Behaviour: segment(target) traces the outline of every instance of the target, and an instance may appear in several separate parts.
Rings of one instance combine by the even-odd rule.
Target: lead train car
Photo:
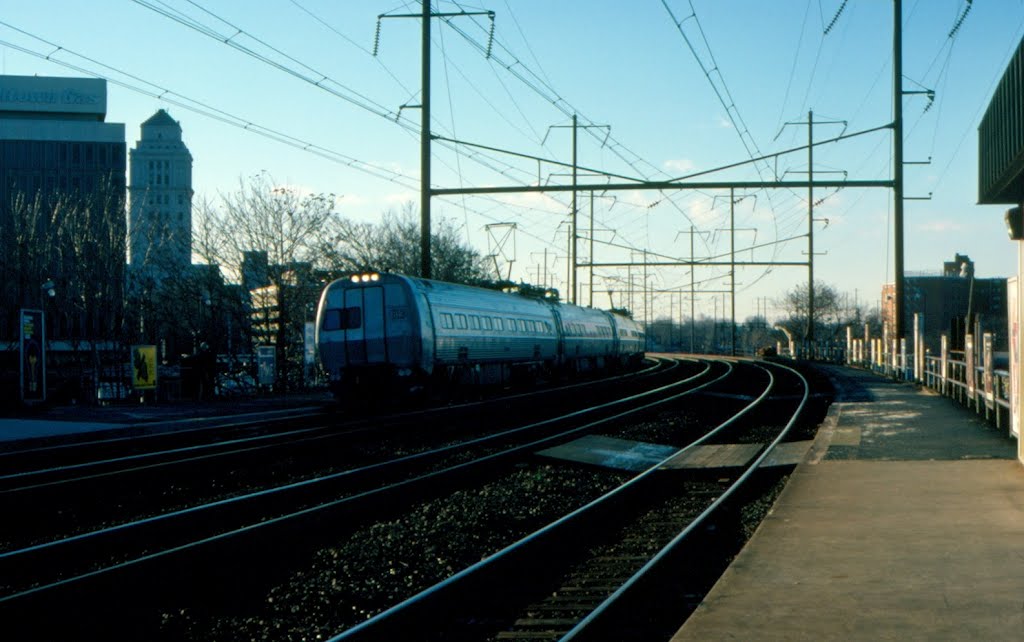
[[[642,358],[644,338],[637,323],[627,317],[571,305],[560,305],[491,290],[392,274],[364,274],[334,281],[324,289],[318,308],[316,341],[318,353],[334,393],[342,397],[357,391],[386,391],[418,388],[432,383],[447,385],[499,384],[515,377],[534,378],[561,369],[582,370],[613,367]]]

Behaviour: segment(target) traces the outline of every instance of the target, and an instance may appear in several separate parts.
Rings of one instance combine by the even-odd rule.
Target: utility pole
[[[571,303],[576,304],[577,300],[577,277],[576,273],[577,265],[577,189],[578,185],[577,164],[577,116],[574,112],[572,119],[572,196],[571,208],[572,210],[571,217],[571,262],[572,266],[571,275]]]
[[[730,291],[731,301],[730,305],[731,315],[731,356],[736,356],[736,327],[735,304],[735,224],[734,209],[735,203],[734,188],[730,188],[730,253],[731,257],[730,276]]]
[[[903,154],[902,63],[902,0],[893,0],[893,70],[894,132],[893,136],[894,168],[893,186],[894,196],[894,277],[895,317],[894,321],[895,337],[897,342],[905,336],[904,315],[904,199]]]
[[[430,131],[430,107],[431,103],[430,88],[431,11],[430,0],[421,0],[422,10],[421,41],[421,89],[422,93],[421,114],[421,231],[420,247],[421,257],[421,277],[427,279],[432,277],[431,246],[431,144]]]
[[[691,224],[690,235],[690,258],[691,264],[690,269],[691,273],[690,286],[690,309],[691,313],[690,317],[691,321],[690,326],[690,350],[693,354],[695,350],[695,267],[692,263],[694,259],[694,241],[695,227]]]
[[[495,15],[494,11],[462,11],[450,13],[432,13],[430,0],[421,0],[421,13],[385,14],[378,15],[378,37],[380,32],[381,21],[386,18],[421,19],[421,86],[422,100],[420,105],[402,105],[403,109],[419,107],[421,111],[420,144],[421,183],[420,250],[421,256],[420,277],[431,278],[431,197],[437,193],[431,187],[431,143],[432,137],[430,133],[431,107],[431,84],[430,80],[431,62],[431,19],[437,17],[444,18],[474,16],[487,16],[491,22],[491,39],[488,43],[487,56],[490,57],[491,45],[493,38],[493,24]],[[377,56],[377,46],[375,42],[373,56]]]
[[[643,297],[644,321],[645,333],[649,324],[648,305],[648,285],[647,280],[648,276],[647,269],[647,252],[646,248],[643,252]]]
[[[593,308],[593,293],[594,273],[593,269],[594,257],[594,191],[590,190],[590,218],[589,241],[589,287],[588,306]]]
[[[806,334],[809,349],[813,350],[814,338],[814,282],[813,265],[814,259],[813,230],[814,221],[813,212],[814,205],[813,194],[813,113],[811,109],[808,113],[808,326]]]
[[[696,234],[709,234],[709,232],[696,232],[695,226],[691,225],[690,230],[678,232],[676,238],[681,234],[688,234],[690,238],[690,254],[688,263],[681,263],[681,265],[689,265],[691,274],[690,283],[690,350],[691,354],[695,352],[695,257],[694,240]]]
[[[814,257],[813,228],[814,224],[814,179],[813,152],[815,143],[813,137],[814,123],[813,110],[809,110],[807,122],[787,122],[784,126],[795,125],[808,125],[808,141],[807,145],[808,157],[808,167],[807,171],[808,177],[807,187],[808,191],[808,246],[807,253],[808,259],[807,263],[808,271],[808,312],[807,325],[805,333],[805,341],[809,348],[813,347],[814,339],[814,318],[815,308],[814,275],[813,265]],[[845,132],[846,121],[818,121],[819,124],[843,124]]]

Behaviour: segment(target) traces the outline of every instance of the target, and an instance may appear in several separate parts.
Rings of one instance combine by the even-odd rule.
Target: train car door
[[[405,289],[398,283],[387,283],[384,288],[386,350],[388,362],[396,366],[408,366],[412,364],[414,359],[413,351],[414,313]]]
[[[363,305],[363,288],[356,287],[345,290],[345,306],[347,317],[347,322],[345,328],[345,343],[347,362],[349,366],[366,364],[365,327]]]
[[[385,340],[384,290],[381,286],[363,288],[364,333],[366,364],[378,364],[387,362],[387,352]]]

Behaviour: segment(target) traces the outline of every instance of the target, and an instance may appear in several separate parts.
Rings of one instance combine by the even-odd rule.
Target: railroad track
[[[335,641],[401,639],[413,630],[421,640],[593,640],[658,639],[682,622],[660,619],[652,597],[665,597],[652,587],[658,578],[691,574],[693,580],[679,589],[674,611],[681,614],[695,587],[708,582],[706,569],[695,569],[692,562],[680,564],[681,555],[702,556],[702,548],[720,547],[729,535],[721,525],[736,521],[737,507],[773,449],[784,441],[806,405],[810,390],[800,373],[781,366],[759,366],[767,376],[763,390],[731,417],[687,447],[587,505],[493,555],[335,637]],[[678,472],[671,465],[689,452],[730,432],[735,437],[742,422],[757,428],[764,420],[750,421],[752,414],[772,405],[767,423],[777,426],[774,437],[741,472],[724,484],[719,480],[687,480],[680,493]],[[787,378],[772,395],[778,379]]]
[[[565,423],[593,422],[598,415],[613,413],[626,402],[618,401],[571,413],[567,418],[543,421],[433,452],[421,453],[324,478],[244,496],[78,536],[0,554],[0,575],[8,585],[0,601],[0,609],[23,618],[52,608],[56,604],[74,604],[82,625],[84,619],[110,613],[107,601],[111,593],[121,595],[122,605],[167,595],[169,587],[180,586],[183,578],[155,587],[146,585],[147,594],[124,594],[126,590],[159,576],[164,581],[186,569],[204,568],[207,563],[235,557],[241,552],[237,543],[243,541],[248,553],[273,551],[291,536],[301,538],[324,523],[361,511],[368,512],[405,494],[425,480],[438,487],[474,469],[479,470],[534,446],[523,444],[381,487],[380,474],[410,475],[409,463],[421,467],[431,460],[450,456],[458,449],[477,448],[483,443],[530,437],[546,434],[540,441],[557,439],[552,433],[585,429],[566,427]],[[339,489],[358,477],[367,487],[362,491]],[[709,369],[687,379],[691,382],[708,376]],[[318,498],[303,497],[312,488],[317,488]],[[346,492],[355,493],[340,499],[326,499]],[[294,511],[295,504],[314,504]],[[273,514],[290,506],[291,512]],[[662,389],[680,386],[677,382]],[[267,506],[276,506],[268,515]],[[109,621],[93,623],[108,626]]]
[[[323,412],[306,412],[293,416],[277,412],[192,428],[192,422],[184,422],[185,436],[165,432],[140,439],[142,445],[119,437],[65,448],[57,447],[30,450],[37,467],[8,472],[2,464],[18,460],[13,452],[0,459],[0,511],[20,518],[0,525],[0,551],[13,550],[209,504],[252,493],[333,475],[373,462],[394,458],[396,452],[411,453],[433,449],[444,434],[453,441],[466,440],[488,431],[501,431],[504,421],[481,422],[480,417],[499,413],[509,421],[549,407],[566,407],[566,392],[582,386],[620,387],[641,385],[665,366],[657,364],[637,372],[596,382],[536,391],[495,400],[367,417],[346,418]],[[445,425],[444,431],[422,431],[423,425]]]

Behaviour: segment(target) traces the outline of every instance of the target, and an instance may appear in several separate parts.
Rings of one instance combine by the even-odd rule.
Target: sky
[[[893,6],[889,0],[560,0],[474,0],[474,4],[434,1],[433,11],[450,15],[432,19],[431,116],[432,146],[432,183],[435,189],[570,185],[575,113],[578,183],[596,186],[701,174],[692,182],[807,180],[809,161],[805,148],[756,163],[744,161],[807,145],[809,116],[815,141],[875,130],[814,148],[814,180],[887,180],[892,176]],[[307,0],[4,0],[0,20],[0,72],[13,75],[98,76],[108,79],[107,121],[125,123],[129,148],[139,139],[139,124],[163,107],[179,122],[192,157],[195,200],[215,200],[258,172],[306,194],[333,193],[342,216],[370,222],[419,199],[420,26],[418,2]],[[904,96],[905,161],[905,186],[905,204],[906,273],[936,273],[957,253],[971,256],[979,277],[1011,276],[1016,268],[1016,246],[1006,238],[1002,206],[977,206],[977,127],[999,80],[1024,34],[1024,0],[903,0],[903,90],[935,93]],[[640,319],[690,314],[721,317],[729,311],[729,266],[699,266],[692,271],[688,266],[641,265],[689,261],[691,236],[696,260],[729,261],[730,202],[728,189],[605,190],[578,192],[578,262],[600,264],[638,263],[637,267],[595,267],[591,300],[589,269],[579,269],[579,303],[631,307]],[[571,192],[437,196],[432,201],[433,218],[449,220],[503,277],[558,287],[565,295]],[[876,307],[883,283],[893,281],[892,190],[881,188],[814,189],[814,276],[853,302]],[[801,189],[736,190],[732,211],[737,262],[807,263],[808,193]],[[806,265],[738,266],[735,275],[737,321],[761,312],[774,319],[782,315],[781,297],[808,278]],[[649,296],[646,311],[641,294],[646,277]]]

